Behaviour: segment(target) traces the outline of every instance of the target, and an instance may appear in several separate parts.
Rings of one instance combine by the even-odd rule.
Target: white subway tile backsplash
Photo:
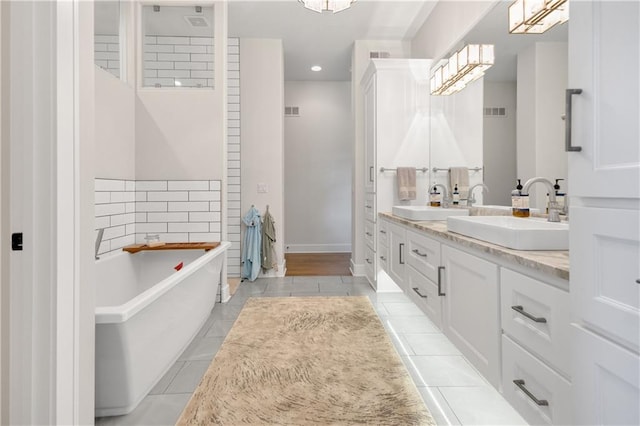
[[[190,44],[195,45],[213,45],[213,38],[209,37],[191,37],[190,40]]]
[[[136,223],[147,222],[147,217],[148,213],[142,212],[138,212],[138,210],[135,214],[135,219]]]
[[[221,211],[221,204],[219,201],[209,202],[209,211]]]
[[[189,194],[189,201],[220,201],[221,195],[219,191],[190,191]]]
[[[241,208],[240,201],[228,201],[228,204],[229,208],[234,209],[239,209]]]
[[[168,181],[168,191],[196,191],[205,190],[203,191],[209,190],[209,181],[199,180],[195,181]]]
[[[146,181],[136,181],[136,191],[167,191],[167,181]]]
[[[112,242],[103,240],[100,245],[98,252],[98,254],[103,254],[108,252],[111,251],[111,243]]]
[[[187,61],[191,60],[190,55],[191,54],[178,53],[180,54],[172,53],[158,53],[158,60],[161,61]]]
[[[128,180],[126,181],[125,182],[125,191],[135,191],[136,188],[135,181],[132,181]]]
[[[156,44],[157,42],[157,37],[155,36],[145,36],[144,39],[144,43],[147,44]]]
[[[110,240],[114,238],[120,237],[125,235],[125,231],[126,229],[124,225],[119,226],[107,228],[106,228],[103,235],[103,239],[106,240]]]
[[[171,78],[146,78],[144,79],[146,87],[174,87],[175,85],[175,79]]]
[[[130,234],[132,235],[126,235],[121,237],[115,238],[111,240],[111,251],[119,249],[121,249],[126,246],[133,244],[135,244],[135,234]]]
[[[220,212],[189,212],[188,215],[188,222],[209,222],[220,221],[220,216],[221,216]]]
[[[126,231],[126,235],[135,235],[136,231],[136,224],[134,223],[130,223],[132,224],[126,224],[125,227]]]
[[[219,222],[215,222],[217,223],[210,223],[209,226],[209,232],[220,233],[221,231],[221,223]]]
[[[167,223],[136,223],[136,233],[156,233],[167,232]]]
[[[96,51],[98,52],[94,52],[94,58],[97,60],[119,60],[119,53],[117,52],[107,52],[109,51],[102,52]]]
[[[156,201],[189,201],[189,193],[185,191],[170,191],[164,192],[147,192],[147,201],[151,202]]]
[[[209,211],[209,203],[202,201],[195,201],[191,202],[168,202],[168,211]]]
[[[111,192],[110,194],[111,202],[117,203],[118,202],[134,202],[135,200],[135,193],[133,192]]]
[[[189,241],[192,242],[211,242],[220,241],[221,237],[221,233],[189,233]]]
[[[207,46],[205,45],[176,45],[174,49],[175,53],[192,53],[203,54],[207,53]]]
[[[118,203],[114,204],[101,204],[95,205],[95,215],[96,217],[112,215],[118,214],[122,214],[126,212],[124,203]]]
[[[192,70],[190,74],[192,78],[197,79],[203,79],[212,78],[213,76],[213,70]],[[199,64],[197,63],[192,63],[195,64]]]
[[[228,44],[227,53],[231,55],[232,54],[239,55],[239,46],[236,44],[232,44],[231,38],[230,40],[229,38]]]
[[[111,216],[111,226],[116,226],[126,224],[130,224],[135,223],[135,213],[126,213],[128,214],[115,215]]]
[[[185,222],[189,221],[189,212],[178,212],[156,213],[151,212],[147,214],[146,222],[152,223],[153,222]]]
[[[143,202],[147,201],[147,192],[145,191],[136,191],[135,194],[135,201],[138,202]]]
[[[190,44],[190,38],[188,37],[181,37],[161,36],[157,36],[156,41],[157,45],[158,44],[177,45],[186,44]]]
[[[177,69],[200,70],[207,70],[207,65],[203,62],[175,62],[174,66],[176,70]],[[209,71],[205,77],[213,76],[213,72]],[[192,72],[191,77],[200,77]]]
[[[135,213],[135,202],[127,202],[125,206],[125,212],[128,213]]]
[[[168,211],[168,207],[167,202],[137,202],[136,205],[136,210],[139,212],[164,212]]]
[[[125,191],[125,180],[103,179],[95,179],[94,186],[95,191]]]
[[[190,241],[189,238],[189,234],[187,233],[166,233],[162,234],[162,232],[159,236],[160,240],[166,242],[186,242]],[[145,242],[143,237],[141,242]]]
[[[239,46],[239,38],[235,37],[231,38],[228,38],[227,43],[228,46]]]
[[[165,78],[169,77],[176,78],[189,78],[191,74],[189,70],[158,70],[158,78]]]
[[[95,192],[95,204],[106,204],[111,202],[110,192]]]
[[[98,34],[94,35],[94,42],[97,43],[119,43],[119,36],[117,35],[96,35]]]
[[[96,217],[95,220],[95,229],[102,229],[111,226],[110,216],[103,216],[101,217]]]
[[[209,232],[209,223],[168,223],[168,232],[187,232],[191,233],[196,232]]]

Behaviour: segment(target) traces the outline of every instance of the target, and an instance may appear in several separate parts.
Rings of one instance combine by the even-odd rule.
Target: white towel
[[[398,196],[399,200],[403,201],[416,200],[416,169],[413,167],[398,167],[397,170]]]
[[[450,167],[449,169],[450,189],[452,192],[457,184],[460,199],[463,200],[468,198],[469,182],[469,171],[467,167]]]

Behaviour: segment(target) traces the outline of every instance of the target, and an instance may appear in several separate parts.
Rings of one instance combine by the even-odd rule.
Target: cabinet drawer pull
[[[386,261],[386,257],[384,256],[380,256],[380,259],[384,261]]]
[[[383,230],[378,231],[382,234],[386,234],[387,232],[384,230]]]
[[[518,305],[510,307],[513,309],[513,310],[533,321],[539,323],[545,323],[547,322],[546,318],[542,317],[536,317],[529,313],[525,311],[524,310],[523,306]]]
[[[373,207],[370,205],[365,205],[365,208],[370,209]]]
[[[399,264],[401,264],[401,265],[405,263],[404,260],[404,243],[399,243]]]
[[[635,283],[636,282],[638,284],[640,284],[640,279],[636,279]]]
[[[570,152],[579,152],[583,149],[579,146],[573,146],[572,143],[572,96],[575,94],[581,94],[583,89],[566,89],[566,93],[565,100],[566,104],[565,109],[565,151]]]
[[[411,251],[419,256],[427,258],[427,254],[423,253],[421,253],[418,249],[414,249]]]
[[[373,173],[374,168],[375,167],[371,166],[369,168],[369,180],[370,182],[374,182]]]
[[[538,405],[541,406],[548,406],[549,404],[547,400],[540,400],[535,397],[525,386],[525,381],[521,379],[516,379],[512,381],[514,382],[513,383]]]
[[[446,293],[442,292],[441,289],[442,280],[441,273],[445,268],[444,266],[438,266],[438,296],[446,296]]]
[[[426,298],[429,296],[421,294],[418,287],[413,287],[412,290],[422,298]]]
[[[372,261],[368,258],[365,259],[368,264],[372,264]]]
[[[365,234],[370,237],[374,235],[373,234],[369,232],[366,232]]]

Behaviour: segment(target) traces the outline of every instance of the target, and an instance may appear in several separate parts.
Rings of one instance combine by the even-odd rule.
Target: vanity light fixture
[[[484,75],[485,71],[494,64],[494,45],[490,44],[469,44],[453,54],[446,63],[437,68],[432,75],[430,82],[431,95],[450,95],[461,90],[467,85]]]
[[[330,11],[336,13],[344,10],[349,8],[357,0],[299,0],[306,8],[320,13],[324,11]]]
[[[508,12],[509,18],[509,33],[516,34],[541,34],[557,24],[566,22],[569,18],[569,2],[566,0],[516,0],[509,8]]]

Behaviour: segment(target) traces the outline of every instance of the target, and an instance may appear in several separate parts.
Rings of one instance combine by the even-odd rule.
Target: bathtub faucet
[[[104,232],[104,228],[100,229],[99,228],[98,233],[96,238],[95,247],[95,260],[97,260],[99,259],[98,254],[99,250],[103,237]]]

